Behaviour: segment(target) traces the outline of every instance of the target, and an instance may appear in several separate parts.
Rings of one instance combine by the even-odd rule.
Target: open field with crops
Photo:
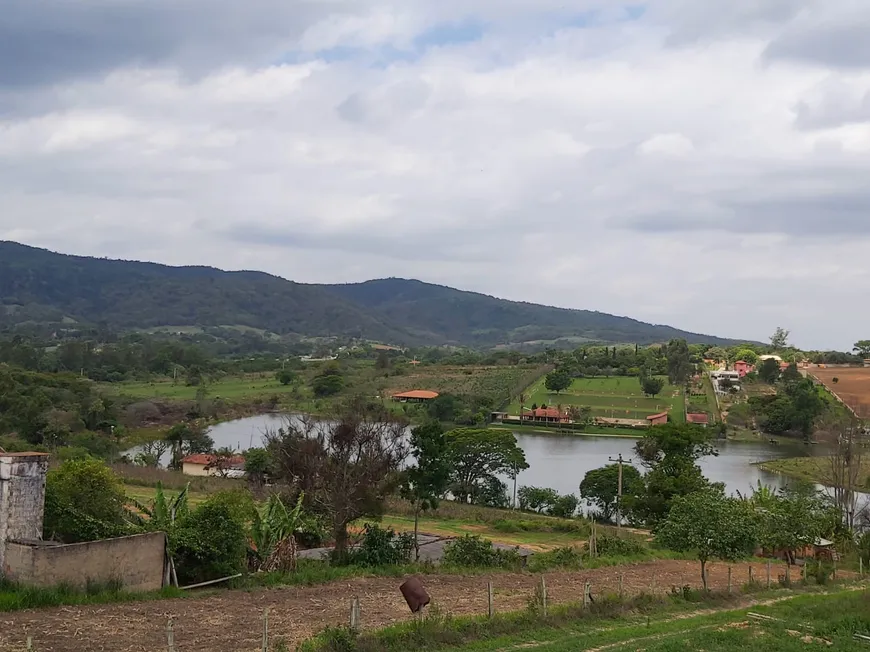
[[[341,395],[386,396],[399,392],[418,389],[491,399],[497,405],[503,405],[547,371],[547,367],[539,365],[460,366],[403,364],[390,369],[377,369],[371,361],[354,361],[340,364],[344,385]],[[323,368],[323,363],[312,363],[297,371],[298,381],[284,386],[270,373],[248,374],[210,379],[205,386],[209,398],[235,401],[276,396],[282,401],[302,405],[315,399],[309,386],[311,381]],[[199,387],[185,384],[184,379],[163,378],[150,381],[103,384],[108,391],[143,399],[195,400]]]
[[[809,369],[808,373],[824,384],[827,389],[838,397],[861,418],[870,418],[870,368],[829,368],[814,367]]]
[[[166,649],[166,623],[169,616],[173,618],[176,647],[185,652],[248,652],[260,648],[263,609],[270,608],[269,630],[273,640],[282,639],[290,650],[325,627],[346,623],[351,597],[359,596],[362,629],[373,629],[414,620],[398,588],[400,577],[358,577],[316,586],[284,586],[268,589],[206,593],[201,597],[134,603],[72,606],[4,613],[0,639],[0,650],[23,651],[27,637],[32,637],[36,652],[96,651],[137,652]],[[587,582],[596,597],[617,593],[620,582],[627,597],[644,593],[666,594],[673,587],[699,587],[700,579],[697,561],[663,560],[637,564],[545,574],[550,607],[578,601]],[[433,574],[422,577],[427,590],[441,610],[456,616],[485,616],[487,609],[487,581],[493,581],[497,613],[526,610],[541,576],[525,572],[498,572],[472,575]],[[724,592],[728,579],[728,564],[714,563],[708,567],[710,588]],[[734,564],[731,569],[736,582],[742,583],[748,576],[749,564]],[[774,577],[783,572],[784,566],[773,564]],[[761,565],[755,564],[756,573],[761,573]]]
[[[638,377],[612,377],[610,378],[575,378],[568,389],[558,393],[548,391],[545,386],[545,377],[539,380],[525,392],[524,406],[528,409],[532,404],[556,406],[586,406],[591,408],[593,417],[602,417],[632,419],[644,419],[650,415],[670,410],[670,419],[675,422],[685,422],[683,392],[681,388],[666,384],[659,395],[655,397],[644,396]],[[515,400],[507,410],[513,414],[519,414],[520,402]]]

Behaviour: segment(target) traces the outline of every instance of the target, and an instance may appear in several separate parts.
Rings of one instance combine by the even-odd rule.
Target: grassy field
[[[377,369],[371,361],[353,361],[340,364],[345,388],[336,398],[353,395],[374,396],[388,396],[398,392],[419,389],[492,399],[494,405],[502,406],[545,372],[548,368],[540,365],[493,366],[403,365],[387,369]],[[284,403],[302,406],[315,402],[328,403],[329,399],[315,399],[310,388],[311,380],[323,369],[323,363],[310,363],[298,371],[298,383],[281,385],[272,373],[246,374],[215,379],[206,384],[207,396],[212,399],[220,398],[232,402],[275,396]],[[102,384],[107,391],[135,398],[148,399],[193,400],[197,397],[198,386],[188,386],[183,379],[162,378],[149,381]]]
[[[831,484],[831,472],[830,459],[826,457],[797,457],[769,461],[758,464],[759,468],[769,472],[780,473],[784,475],[809,481],[819,484]],[[859,484],[870,490],[870,453],[868,453],[862,461],[859,473],[861,480]]]
[[[669,615],[655,619],[643,616],[625,617],[609,622],[569,624],[561,628],[543,628],[459,646],[436,648],[480,652],[492,650],[517,650],[533,648],[538,652],[573,652],[577,650],[607,650],[611,652],[673,652],[689,650],[703,650],[707,652],[726,652],[748,650],[793,652],[820,649],[846,651],[870,649],[867,642],[855,639],[854,634],[870,635],[870,593],[854,590],[825,595],[804,595],[738,610],[704,611],[689,617]],[[749,613],[758,614],[764,618],[752,618]]]
[[[669,410],[671,420],[677,422],[685,422],[683,406],[683,389],[666,384],[661,393],[655,397],[648,397],[643,394],[639,380],[635,377],[612,377],[610,378],[587,378],[575,379],[567,390],[559,393],[549,392],[545,386],[545,379],[541,378],[525,392],[524,406],[528,408],[533,404],[561,405],[565,407],[574,405],[591,407],[593,416],[600,417],[635,419],[644,419],[650,415]],[[508,412],[518,415],[520,408],[519,400],[515,400],[508,408]]]

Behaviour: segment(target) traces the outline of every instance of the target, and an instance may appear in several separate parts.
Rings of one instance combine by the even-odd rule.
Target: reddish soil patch
[[[260,649],[262,609],[270,607],[269,625],[272,639],[283,638],[291,649],[325,627],[347,624],[352,596],[360,597],[362,627],[375,628],[411,619],[398,587],[402,580],[394,578],[363,578],[317,586],[227,592],[198,598],[121,604],[55,608],[0,614],[0,651],[21,651],[28,636],[33,637],[34,648],[40,652],[150,652],[166,649],[166,625],[170,615],[173,619],[176,645],[178,652],[254,652]],[[699,564],[687,561],[663,561],[569,573],[546,573],[549,600],[553,603],[581,601],[585,582],[591,582],[593,595],[616,592],[620,573],[626,594],[669,591],[672,586],[700,586]],[[431,575],[422,579],[435,604],[451,614],[484,614],[487,608],[486,589],[488,579],[494,582],[497,611],[513,611],[525,609],[539,576],[522,573],[501,573],[483,576]],[[710,564],[709,581],[712,588],[723,589],[727,586],[727,564]],[[732,566],[735,591],[748,580],[748,563]],[[765,582],[765,566],[754,565],[755,580]],[[775,564],[773,582],[784,567]]]
[[[870,368],[819,368],[813,367],[808,370],[809,374],[816,377],[826,388],[837,396],[861,418],[870,418]],[[837,383],[832,382],[834,378],[838,379]]]

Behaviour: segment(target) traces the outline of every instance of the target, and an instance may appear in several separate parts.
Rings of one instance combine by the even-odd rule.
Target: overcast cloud
[[[352,0],[9,0],[0,14],[0,237],[69,253],[262,270],[302,282],[347,282],[387,276],[413,277],[513,299],[597,310],[724,336],[764,339],[781,324],[801,347],[847,349],[870,334],[870,75],[870,1],[856,0],[656,0],[618,5],[609,0]]]

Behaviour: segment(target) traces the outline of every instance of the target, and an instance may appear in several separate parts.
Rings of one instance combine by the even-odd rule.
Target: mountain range
[[[593,311],[557,308],[502,299],[413,280],[392,278],[337,285],[302,284],[257,271],[228,271],[198,266],[173,267],[154,263],[66,255],[13,242],[0,241],[0,326],[24,322],[104,324],[110,328],[125,329],[165,326],[245,326],[282,334],[355,337],[402,345],[458,345],[484,348],[560,342],[657,343],[681,336],[691,343],[730,344],[734,341]]]

